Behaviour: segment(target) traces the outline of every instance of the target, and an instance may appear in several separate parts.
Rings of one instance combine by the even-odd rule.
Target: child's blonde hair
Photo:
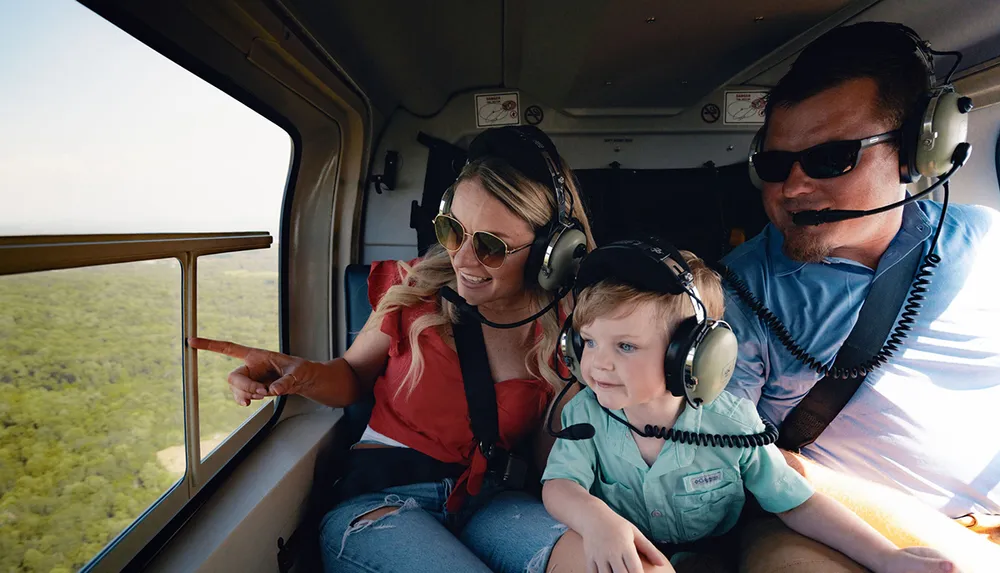
[[[573,328],[577,330],[592,323],[596,318],[613,314],[620,311],[632,312],[637,306],[647,302],[655,302],[659,318],[663,323],[664,327],[671,335],[678,324],[685,319],[696,315],[688,296],[667,294],[641,290],[613,279],[606,279],[582,290],[577,298],[573,318]],[[724,301],[720,277],[699,258],[691,252],[682,250],[681,254],[692,273],[694,285],[698,290],[708,318],[716,320],[721,319],[724,311]]]

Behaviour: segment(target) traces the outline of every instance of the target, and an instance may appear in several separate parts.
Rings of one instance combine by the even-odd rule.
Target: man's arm
[[[800,455],[781,450],[789,465],[808,480],[817,490],[845,505],[875,529],[899,547],[922,546],[934,547],[957,560],[964,571],[988,570],[1000,562],[1000,546],[993,544],[913,497],[883,485],[840,473],[824,467]]]

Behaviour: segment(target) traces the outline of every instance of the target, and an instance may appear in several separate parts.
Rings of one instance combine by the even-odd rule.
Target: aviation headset
[[[584,289],[606,279],[612,279],[645,291],[688,296],[696,315],[683,320],[670,339],[664,358],[664,371],[668,389],[674,396],[683,397],[694,407],[709,403],[721,393],[732,375],[737,357],[737,340],[727,322],[710,319],[694,282],[693,273],[678,250],[671,245],[652,239],[648,242],[632,240],[614,242],[596,249],[588,255],[581,264],[574,290],[576,296]],[[563,362],[576,378],[581,381],[580,363],[584,350],[584,340],[573,327],[572,312],[563,325],[558,344],[558,351]]]
[[[475,137],[469,147],[468,162],[487,157],[498,157],[527,177],[550,188],[555,196],[556,212],[544,226],[536,230],[525,267],[526,286],[538,285],[545,291],[555,291],[571,284],[580,260],[586,254],[587,242],[582,223],[572,216],[572,197],[566,189],[566,180],[560,167],[559,156],[553,143],[544,132],[533,126],[507,126],[486,130]],[[449,214],[454,196],[455,185],[443,193],[438,214]]]
[[[950,72],[945,84],[938,86],[933,61],[934,54],[958,54],[954,52],[937,52],[912,29],[901,24],[889,25],[912,42],[916,52],[927,72],[929,91],[925,92],[916,108],[905,120],[901,129],[899,152],[900,182],[905,184],[917,181],[922,175],[928,177],[940,177],[951,169],[957,146],[967,141],[968,127],[968,113],[971,109],[971,100],[956,93],[954,86],[950,82]],[[749,153],[749,175],[752,182],[758,189],[763,189],[763,182],[758,176],[753,164],[753,156],[761,151],[767,127],[767,123],[756,133],[751,143]]]

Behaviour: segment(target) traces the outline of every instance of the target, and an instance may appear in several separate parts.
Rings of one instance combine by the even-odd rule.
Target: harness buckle
[[[508,451],[493,444],[489,444],[481,441],[478,447],[487,460],[487,473],[500,484],[508,488],[519,489],[523,488],[528,469],[527,462]]]

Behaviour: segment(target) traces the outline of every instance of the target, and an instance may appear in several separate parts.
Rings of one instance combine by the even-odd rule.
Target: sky
[[[277,239],[281,204],[292,153],[292,140],[281,127],[149,48],[73,0],[0,0],[0,235],[90,233],[269,231]]]

